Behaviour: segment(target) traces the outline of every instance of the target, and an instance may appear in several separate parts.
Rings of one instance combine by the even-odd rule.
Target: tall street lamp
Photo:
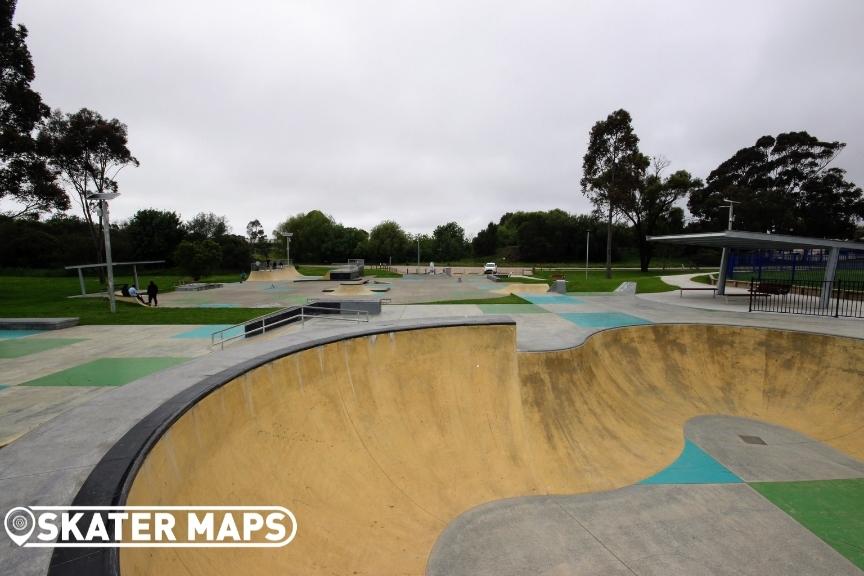
[[[716,289],[717,287],[717,294],[725,295],[728,262],[730,253],[730,249],[724,246],[722,251],[720,269]],[[727,229],[732,231],[734,220],[734,205],[742,202],[727,199],[723,199],[723,202],[728,204],[729,216]]]
[[[289,266],[291,265],[290,252],[290,242],[293,235],[294,234],[289,232],[285,234],[286,238],[286,257],[288,261],[287,264]]]
[[[112,256],[111,250],[110,231],[108,201],[112,200],[118,197],[120,193],[112,192],[104,193],[92,193],[87,196],[87,200],[98,200],[99,204],[99,213],[103,229],[105,249],[105,261],[107,270],[108,292],[111,313],[116,313],[116,301],[114,291],[114,282]]]
[[[293,235],[294,234],[290,232],[281,234],[286,238],[286,250],[287,266],[291,266],[290,253],[290,241]]]

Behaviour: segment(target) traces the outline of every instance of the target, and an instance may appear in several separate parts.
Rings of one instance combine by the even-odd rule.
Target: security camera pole
[[[119,193],[113,192],[107,193],[93,193],[88,195],[86,199],[99,201],[99,211],[103,228],[108,287],[108,294],[111,313],[116,313],[116,303],[114,291],[114,285],[113,268],[111,248],[108,201],[114,199],[119,196]]]

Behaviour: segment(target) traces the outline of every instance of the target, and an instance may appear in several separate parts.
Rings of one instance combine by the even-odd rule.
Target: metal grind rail
[[[303,325],[307,319],[317,318],[342,321],[369,322],[369,311],[319,306],[302,305],[281,309],[211,333],[211,347],[218,345],[224,349],[224,344],[239,339],[266,333],[287,324],[299,321]],[[225,334],[242,327],[242,333],[226,336]]]

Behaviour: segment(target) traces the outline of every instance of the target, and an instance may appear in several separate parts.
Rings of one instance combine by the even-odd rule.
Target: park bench
[[[705,286],[707,287],[679,287],[679,297],[683,297],[683,291],[711,291],[714,293],[712,297],[716,296],[717,287],[711,287]]]
[[[730,298],[749,298],[753,296],[787,295],[790,291],[790,285],[782,283],[769,281],[762,281],[753,283],[746,293],[740,293],[724,294],[724,300],[728,303]]]
[[[761,281],[754,284],[748,291],[756,295],[787,295],[790,290],[790,285],[784,283],[765,281]]]

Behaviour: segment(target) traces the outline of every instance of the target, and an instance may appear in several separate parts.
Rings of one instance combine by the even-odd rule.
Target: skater
[[[128,295],[137,299],[140,303],[144,304],[148,304],[143,300],[143,298],[140,294],[137,288],[133,285],[128,288]]]
[[[148,284],[147,291],[148,298],[147,305],[150,306],[152,301],[152,306],[158,307],[158,287],[152,279]]]

